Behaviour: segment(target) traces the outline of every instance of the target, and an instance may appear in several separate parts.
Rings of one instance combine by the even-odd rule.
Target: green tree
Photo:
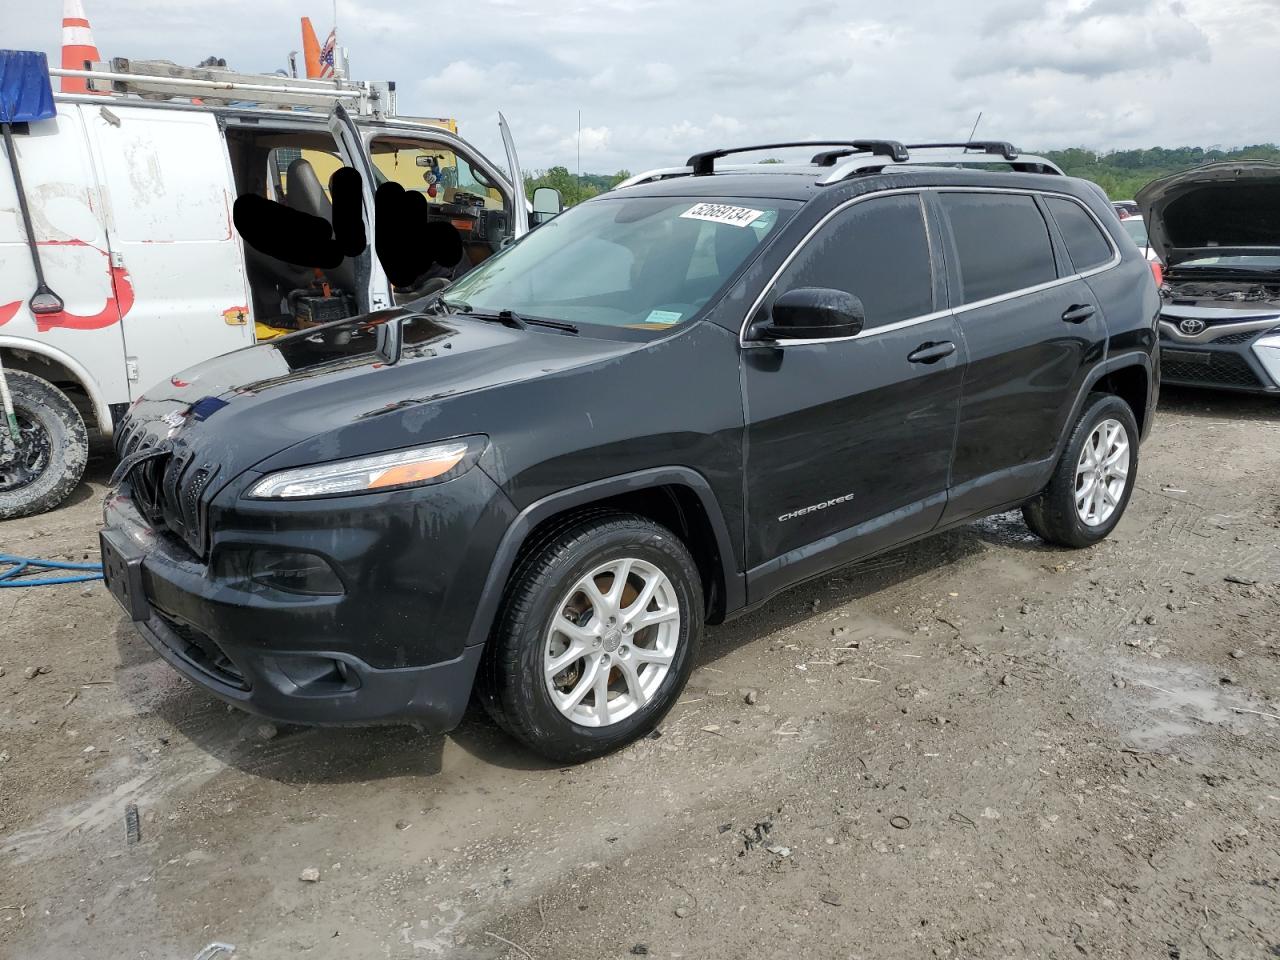
[[[1159,147],[1099,153],[1082,147],[1043,152],[1044,156],[1058,164],[1069,175],[1091,180],[1099,184],[1112,200],[1130,199],[1149,182],[1205,163],[1249,159],[1280,160],[1280,148],[1275,144],[1258,144],[1231,149],[1192,147]]]
[[[549,187],[558,190],[566,207],[574,205],[602,192],[602,187],[585,176],[580,180],[564,166],[554,166],[545,170],[535,170],[525,176],[526,193],[531,200],[533,191],[541,187]]]

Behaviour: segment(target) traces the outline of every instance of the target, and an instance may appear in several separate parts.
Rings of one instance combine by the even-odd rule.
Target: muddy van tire
[[[0,520],[39,514],[55,508],[66,499],[82,479],[88,456],[88,437],[82,417],[70,399],[50,382],[26,372],[7,370],[5,373],[21,435],[16,455],[0,456]],[[0,429],[7,435],[9,428],[0,411]]]

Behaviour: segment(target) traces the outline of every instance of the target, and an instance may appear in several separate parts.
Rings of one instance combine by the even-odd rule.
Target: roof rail
[[[342,101],[352,112],[381,119],[396,115],[395,83],[390,81],[357,81],[346,79],[302,79],[272,75],[239,73],[221,68],[190,68],[164,61],[132,61],[126,58],[115,58],[108,63],[94,63],[89,70],[49,68],[50,76],[85,78],[91,91],[102,93],[135,94],[145,99],[160,100],[176,98],[199,99],[209,105],[224,105],[231,101],[286,107],[329,107]],[[229,96],[211,99],[211,95],[224,90]]]
[[[900,142],[888,140],[855,140],[851,141],[796,141],[761,144],[732,148],[724,148],[693,154],[686,163],[696,177],[714,174],[714,161],[733,154],[766,150],[816,146],[835,146],[847,148],[840,156],[853,152],[866,152],[889,157],[898,162],[905,162],[909,156],[906,148]]]
[[[922,143],[908,145],[908,150],[939,148],[961,149],[1002,156],[1006,160],[1012,161],[1018,158],[1020,151],[1007,141],[968,141],[970,142]]]

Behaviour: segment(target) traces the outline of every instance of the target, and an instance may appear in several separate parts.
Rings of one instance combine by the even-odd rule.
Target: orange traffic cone
[[[62,69],[86,70],[93,63],[101,59],[93,39],[89,22],[86,17],[81,0],[64,0],[64,12],[62,24]],[[61,82],[62,93],[96,93],[88,88],[87,79],[79,77],[62,77]]]

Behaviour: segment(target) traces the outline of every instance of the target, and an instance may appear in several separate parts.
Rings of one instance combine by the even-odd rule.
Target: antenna
[[[983,111],[979,111],[969,135],[966,139],[966,142],[973,142],[975,134],[983,115]]]

